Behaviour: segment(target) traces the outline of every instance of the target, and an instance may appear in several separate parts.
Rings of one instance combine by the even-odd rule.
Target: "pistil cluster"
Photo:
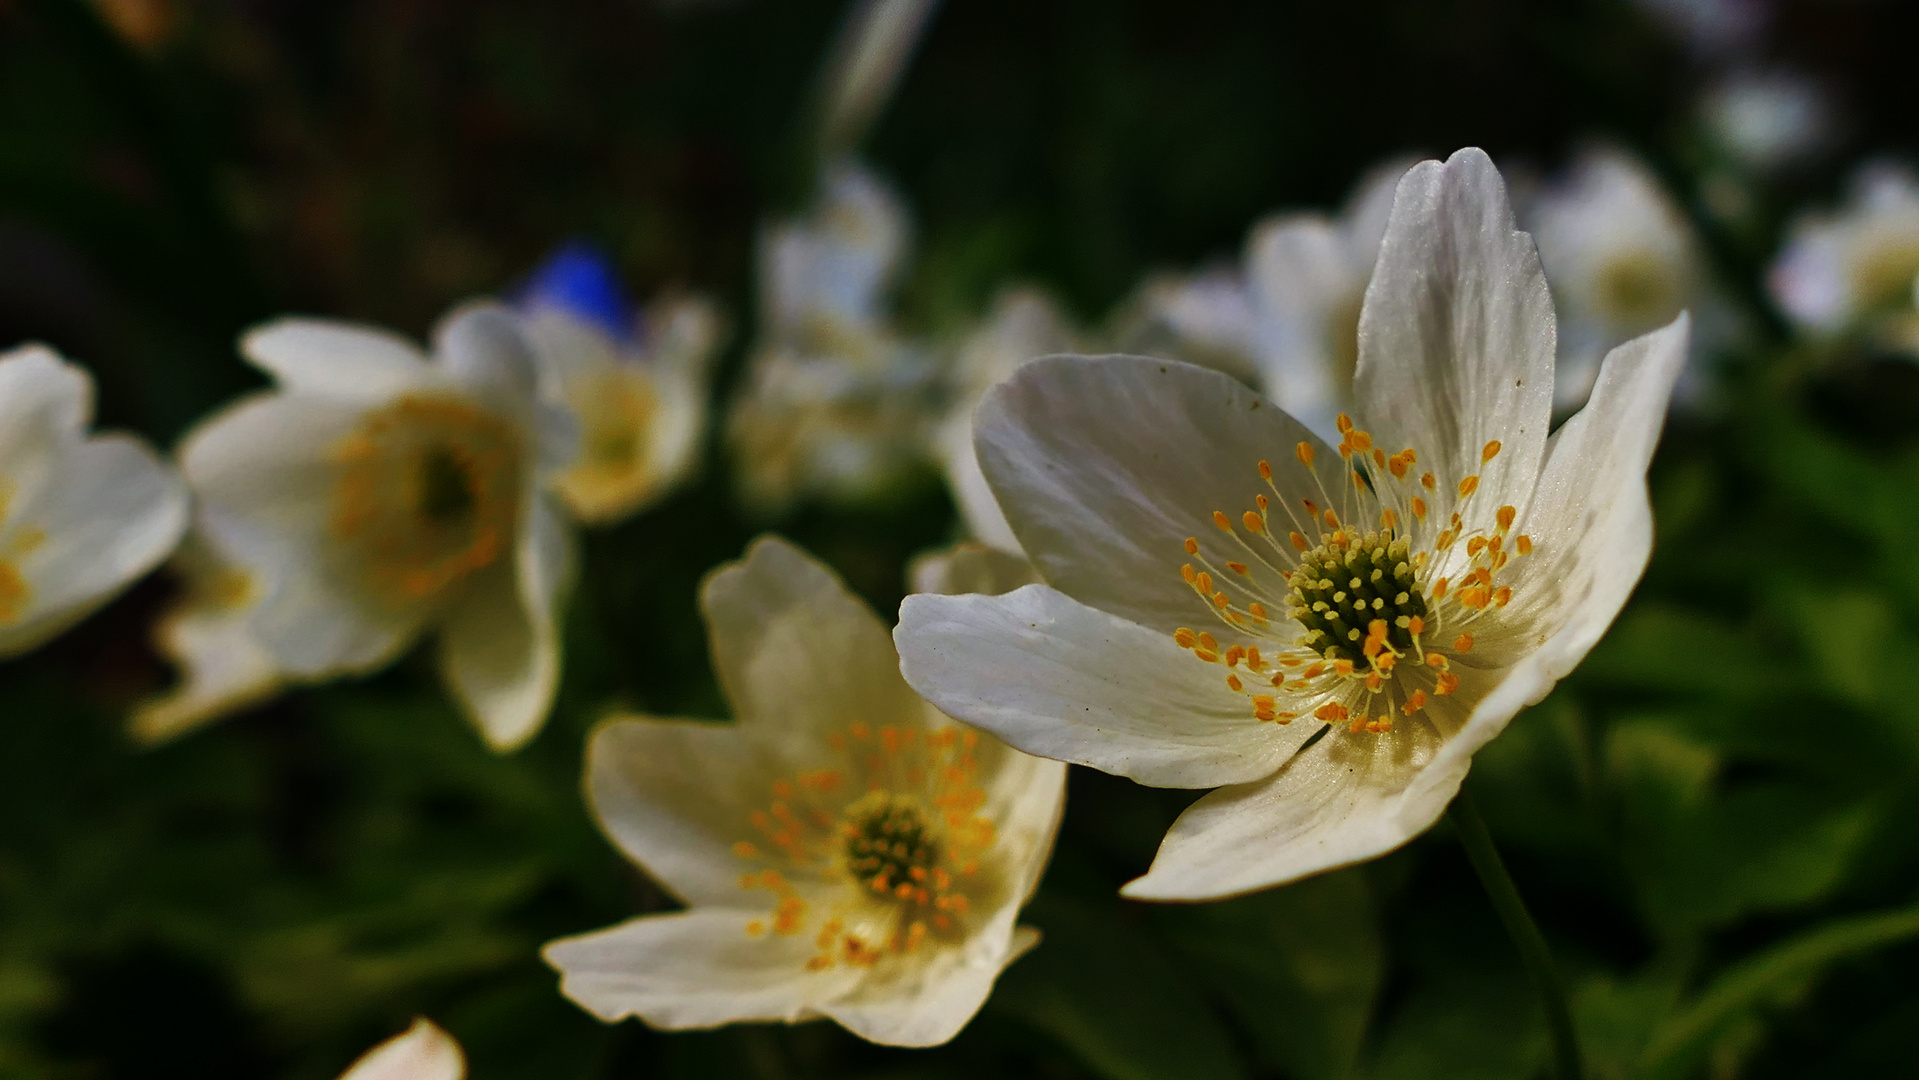
[[[1210,558],[1196,537],[1186,538],[1182,577],[1236,641],[1223,647],[1216,634],[1180,627],[1174,641],[1204,662],[1225,665],[1227,687],[1249,697],[1256,719],[1283,724],[1309,714],[1325,723],[1345,723],[1351,733],[1391,731],[1397,716],[1414,717],[1436,697],[1451,695],[1460,685],[1452,664],[1474,648],[1473,623],[1510,603],[1513,592],[1499,577],[1512,558],[1532,552],[1530,537],[1510,535],[1518,512],[1508,504],[1486,512],[1474,499],[1481,479],[1474,473],[1443,489],[1437,476],[1417,470],[1419,455],[1412,447],[1389,455],[1342,414],[1340,454],[1349,478],[1338,510],[1322,484],[1309,493],[1280,492],[1270,462],[1260,461],[1258,471],[1267,488],[1237,521],[1215,510],[1214,523],[1234,558]],[[1442,521],[1432,508],[1442,489],[1452,497],[1452,510]],[[1294,449],[1300,463],[1312,470],[1316,450],[1304,441]],[[1502,444],[1492,440],[1481,449],[1482,466],[1500,454]],[[1361,529],[1346,522],[1373,519],[1377,526]]]

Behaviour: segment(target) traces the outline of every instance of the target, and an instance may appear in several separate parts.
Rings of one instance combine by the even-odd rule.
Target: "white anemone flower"
[[[1014,922],[1043,869],[1063,809],[1064,766],[1021,754],[934,711],[904,683],[885,626],[830,571],[782,540],[764,539],[707,579],[701,599],[719,682],[738,719],[732,724],[652,719],[614,720],[598,729],[588,747],[585,788],[600,825],[623,850],[688,907],[682,912],[641,916],[612,928],[556,941],[544,949],[568,997],[609,1023],[633,1015],[664,1029],[706,1028],[734,1022],[832,1019],[863,1038],[891,1045],[924,1046],[947,1042],[977,1012],[1003,968],[1037,941],[1037,933]]]
[[[1556,372],[1555,407],[1565,410],[1576,408],[1586,400],[1608,349],[1669,323],[1684,309],[1699,313],[1714,303],[1698,239],[1685,215],[1644,163],[1620,150],[1605,148],[1586,152],[1559,181],[1544,188],[1532,202],[1528,216],[1557,305],[1560,356]]]
[[[43,345],[26,345],[0,355],[0,657],[17,656],[43,643],[87,615],[168,556],[185,532],[189,500],[179,476],[138,439],[124,434],[88,435],[94,401],[90,376]]]
[[[201,424],[181,447],[182,466],[201,503],[200,526],[261,590],[246,628],[289,680],[308,681],[383,667],[427,631],[437,631],[441,672],[460,704],[495,750],[512,749],[531,737],[545,720],[560,673],[557,608],[571,568],[572,537],[562,515],[543,492],[543,481],[570,461],[577,436],[567,417],[537,401],[534,360],[510,310],[480,303],[457,310],[436,328],[431,358],[403,338],[369,327],[310,319],[282,319],[248,332],[241,345],[247,358],[274,377],[278,387],[240,400]]]
[[[1618,613],[1649,557],[1652,523],[1644,476],[1686,348],[1687,318],[1610,353],[1587,405],[1549,438],[1556,319],[1530,236],[1516,230],[1501,177],[1478,149],[1415,167],[1401,183],[1361,319],[1356,419],[1341,418],[1338,450],[1226,375],[1165,359],[1052,357],[1028,365],[985,399],[976,426],[982,467],[1043,583],[1000,596],[908,596],[896,634],[906,680],[938,708],[1028,751],[1167,787],[1217,787],[1177,819],[1150,870],[1124,892],[1145,899],[1208,899],[1261,888],[1388,852],[1432,824],[1461,785],[1473,753],[1577,664]]]
[[[1376,260],[1396,184],[1410,162],[1393,162],[1373,169],[1361,181],[1338,217],[1303,211],[1276,213],[1257,223],[1249,235],[1241,269],[1151,280],[1134,303],[1121,343],[1127,348],[1159,353],[1251,377],[1269,398],[1324,437],[1332,437],[1334,415],[1350,406],[1361,302]]]
[[[184,594],[158,621],[153,632],[158,650],[180,670],[179,685],[138,705],[132,715],[131,734],[142,743],[155,744],[176,738],[224,716],[272,698],[286,683],[273,656],[254,638],[249,623],[265,590],[246,569],[219,553],[217,542],[203,532],[192,532],[171,563],[184,582]]]
[[[448,1034],[425,1018],[419,1018],[403,1033],[376,1046],[359,1059],[341,1076],[339,1080],[462,1080],[466,1073],[466,1062],[458,1043]]]
[[[1046,294],[1030,287],[1003,291],[982,323],[964,338],[954,355],[954,398],[934,439],[951,492],[970,534],[985,544],[1007,552],[1018,552],[1018,544],[1000,511],[979,467],[972,440],[973,412],[984,393],[1028,361],[1043,355],[1078,351],[1081,339],[1062,309]]]
[[[1817,338],[1831,338],[1858,330],[1901,344],[1913,337],[1915,285],[1919,285],[1919,181],[1908,168],[1888,162],[1873,162],[1855,174],[1847,202],[1839,211],[1802,214],[1790,228],[1788,242],[1771,267],[1768,284],[1775,300],[1795,326]]]
[[[762,324],[743,390],[730,407],[726,429],[743,495],[750,504],[775,513],[803,495],[855,501],[892,485],[923,460],[930,422],[935,370],[930,353],[898,335],[890,319],[890,294],[908,246],[910,227],[898,195],[857,163],[841,162],[824,170],[820,200],[805,218],[771,228],[762,240],[759,257]]]
[[[543,395],[575,416],[581,437],[579,459],[552,479],[553,488],[576,519],[592,525],[618,521],[653,503],[691,473],[706,426],[709,368],[720,338],[720,318],[710,303],[694,297],[669,297],[655,303],[641,320],[642,338],[624,342],[594,321],[556,304],[535,304],[522,312],[522,329],[539,365]]]

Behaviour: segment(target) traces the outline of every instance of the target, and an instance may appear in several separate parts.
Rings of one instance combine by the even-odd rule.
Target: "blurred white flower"
[[[713,305],[697,297],[664,297],[636,320],[620,294],[613,269],[588,248],[569,245],[544,262],[517,303],[523,330],[539,368],[542,396],[572,414],[582,434],[578,461],[552,479],[552,486],[576,518],[592,525],[620,520],[652,503],[692,471],[706,426],[710,365],[721,339],[721,321]]]
[[[1784,70],[1756,71],[1739,70],[1709,87],[1701,101],[1701,114],[1715,142],[1743,167],[1764,173],[1793,165],[1815,154],[1829,142],[1838,121],[1837,112],[1824,86],[1809,76]]]
[[[16,656],[42,644],[100,606],[165,558],[178,543],[187,525],[188,498],[180,478],[141,441],[127,434],[88,435],[94,403],[91,377],[43,345],[25,345],[0,355],[0,657]]]
[[[1186,277],[1164,277],[1149,281],[1131,307],[1119,343],[1130,351],[1161,353],[1254,379],[1267,396],[1325,438],[1333,437],[1333,416],[1350,404],[1361,302],[1376,259],[1397,181],[1411,162],[1394,161],[1368,172],[1337,219],[1308,211],[1270,215],[1253,227],[1239,272],[1216,270]]]
[[[320,320],[283,319],[249,331],[241,346],[248,359],[275,378],[277,386],[228,406],[189,434],[180,451],[185,473],[201,501],[199,526],[260,591],[246,629],[288,678],[306,681],[382,667],[427,631],[437,631],[441,671],[460,704],[493,748],[507,750],[528,740],[545,720],[560,672],[557,607],[571,568],[572,538],[563,516],[542,491],[543,481],[571,462],[577,434],[564,414],[538,402],[534,361],[513,313],[493,304],[458,309],[438,326],[430,359],[409,341],[378,329]]]
[[[820,141],[825,155],[830,157],[856,147],[895,90],[939,0],[858,0],[852,4],[826,67]]]
[[[422,1017],[405,1032],[375,1047],[357,1061],[341,1076],[339,1080],[462,1080],[466,1073],[466,1064],[459,1044],[441,1029]]]
[[[1768,286],[1776,302],[1796,327],[1820,339],[1854,332],[1864,332],[1893,347],[1909,347],[1919,315],[1915,310],[1914,291],[1919,279],[1919,180],[1904,166],[1882,161],[1868,164],[1855,173],[1846,203],[1837,211],[1802,213],[1790,226],[1787,243],[1771,267]]]
[[[1671,322],[1684,309],[1717,308],[1697,236],[1685,215],[1643,163],[1618,149],[1588,150],[1561,178],[1543,188],[1532,201],[1528,217],[1557,307],[1559,351],[1554,405],[1563,411],[1584,404],[1608,349]]]
[[[1640,6],[1651,13],[1684,39],[1695,54],[1708,59],[1734,56],[1748,52],[1761,41],[1774,12],[1771,0],[1638,0]]]
[[[922,554],[914,559],[908,569],[909,586],[913,592],[941,594],[980,593],[998,595],[1039,581],[1030,563],[1022,556],[978,543],[963,542],[946,548]]]
[[[1685,318],[1610,353],[1589,404],[1549,438],[1555,318],[1531,237],[1516,230],[1501,178],[1483,152],[1464,149],[1445,163],[1423,162],[1402,180],[1363,311],[1355,394],[1368,428],[1342,417],[1337,454],[1294,419],[1223,374],[1164,359],[1057,357],[1030,363],[985,398],[976,423],[982,467],[1043,582],[1002,596],[908,596],[895,635],[907,681],[937,707],[1033,753],[1089,765],[1159,787],[1214,787],[1173,824],[1149,873],[1124,891],[1148,899],[1207,899],[1264,887],[1387,852],[1431,825],[1457,791],[1475,752],[1575,666],[1611,623],[1646,564],[1652,524],[1644,476],[1686,348]]]
[[[901,338],[892,328],[888,306],[892,284],[907,246],[908,221],[896,195],[863,167],[844,161],[825,170],[820,202],[805,219],[769,228],[760,248],[761,329],[741,395],[731,404],[726,429],[743,494],[751,504],[773,513],[804,494],[854,501],[889,486],[923,460],[934,392],[935,364],[927,351]]]
[[[548,944],[543,955],[562,975],[562,992],[607,1022],[634,1015],[665,1029],[705,1028],[740,1021],[798,1021],[823,1016],[874,1042],[921,1047],[946,1042],[977,1012],[1001,970],[1038,939],[1014,921],[1045,865],[1064,802],[1064,766],[1024,755],[939,715],[906,687],[884,625],[825,568],[783,541],[764,539],[708,578],[701,600],[721,688],[738,718],[731,724],[651,719],[615,720],[598,729],[587,750],[587,793],[601,826],[624,851],[689,907]]]
[[[285,681],[272,655],[254,639],[248,625],[266,589],[246,570],[218,552],[215,540],[198,531],[191,534],[172,562],[184,584],[184,593],[162,616],[154,628],[157,649],[180,670],[178,686],[135,707],[130,731],[138,741],[154,744],[182,735],[226,715],[269,699],[281,689]]]
[[[982,323],[962,340],[954,357],[952,401],[936,435],[936,450],[943,462],[950,489],[971,536],[1002,551],[1017,552],[1019,548],[980,471],[973,443],[973,412],[984,393],[1030,360],[1043,355],[1080,351],[1081,339],[1066,315],[1050,297],[1036,289],[1019,288],[1003,291]]]

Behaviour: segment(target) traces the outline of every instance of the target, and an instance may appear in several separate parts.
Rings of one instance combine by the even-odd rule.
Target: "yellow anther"
[[[1346,719],[1349,711],[1342,705],[1336,702],[1327,702],[1314,711],[1314,717],[1324,722],[1332,722]]]
[[[1237,675],[1229,673],[1226,677],[1226,682],[1229,688],[1235,692],[1240,692],[1243,688],[1243,684]]]
[[[1235,644],[1229,647],[1224,655],[1224,660],[1228,667],[1235,666],[1244,659],[1245,649],[1242,645]]]
[[[1349,415],[1342,412],[1336,418],[1336,428],[1343,435],[1349,434],[1354,429],[1354,424]]]
[[[1269,509],[1270,501],[1265,495],[1255,495],[1255,502],[1257,507],[1262,514]]]
[[[1410,464],[1403,454],[1393,456],[1387,463],[1388,469],[1396,479],[1403,479],[1407,473]]]
[[[1227,609],[1230,605],[1230,598],[1222,591],[1213,594],[1211,599],[1215,606],[1223,610]]]
[[[1228,569],[1235,574],[1246,575],[1249,573],[1248,568],[1245,564],[1230,560],[1227,564]]]
[[[1339,529],[1339,520],[1336,514],[1332,509],[1328,508],[1323,512],[1322,519],[1328,528]]]
[[[757,847],[752,843],[745,841],[738,841],[732,847],[733,853],[737,856],[743,858],[756,858],[759,854]]]
[[[1456,691],[1459,683],[1458,676],[1450,672],[1443,672],[1438,676],[1435,692],[1440,695],[1450,695]]]
[[[1272,470],[1268,461],[1262,459],[1258,464],[1258,471],[1262,479],[1270,480],[1272,477]]]
[[[1203,571],[1199,571],[1194,579],[1193,584],[1200,593],[1210,595],[1214,590],[1210,573]]]
[[[1253,602],[1248,605],[1248,613],[1254,620],[1263,622],[1268,618],[1266,610],[1262,604],[1258,602]]]
[[[1496,516],[1499,530],[1503,532],[1510,529],[1516,517],[1516,507],[1509,505],[1499,507]]]
[[[1215,637],[1209,632],[1202,631],[1197,636],[1197,644],[1207,652],[1218,653],[1218,643]]]
[[[1449,667],[1449,663],[1446,658],[1437,652],[1427,654],[1425,662],[1427,666],[1441,669],[1443,670]]]
[[[1260,535],[1264,530],[1264,521],[1259,514],[1252,511],[1244,511],[1242,517],[1242,523],[1249,532]]]
[[[1482,450],[1482,464],[1489,462],[1498,455],[1502,448],[1502,444],[1498,439],[1487,442]]]
[[[1436,479],[1433,473],[1429,472],[1422,475],[1420,482],[1427,490],[1436,490]]]
[[[1191,564],[1184,564],[1181,568],[1181,577],[1189,584],[1195,583],[1197,576],[1195,569]]]
[[[1387,458],[1383,450],[1375,447],[1373,451],[1373,455],[1376,466],[1383,468],[1386,466]]]
[[[1523,534],[1516,538],[1515,544],[1517,552],[1522,556],[1530,554],[1533,549],[1533,541],[1529,535]]]
[[[1354,450],[1362,453],[1372,448],[1372,443],[1370,434],[1362,430],[1353,430],[1347,433],[1347,440],[1352,446]]]
[[[1190,628],[1180,627],[1175,630],[1174,639],[1177,646],[1183,650],[1192,648],[1197,640],[1194,632]]]
[[[1467,545],[1467,552],[1470,557],[1477,557],[1482,550],[1487,546],[1487,541],[1484,537],[1476,536],[1468,540]]]
[[[1213,512],[1213,520],[1217,527],[1223,531],[1232,532],[1230,520],[1225,513],[1217,510]]]
[[[1470,475],[1461,480],[1458,485],[1458,494],[1460,498],[1466,498],[1475,492],[1480,478],[1476,475]]]
[[[1449,586],[1449,579],[1442,577],[1437,580],[1432,589],[1431,596],[1434,601],[1442,600],[1447,594]]]
[[[1454,651],[1461,653],[1469,652],[1473,646],[1474,642],[1473,634],[1468,633],[1463,633],[1455,639],[1453,646]]]
[[[1512,588],[1503,586],[1494,590],[1492,598],[1495,606],[1502,608],[1508,604],[1512,597]]]
[[[1351,660],[1343,659],[1338,659],[1333,662],[1333,669],[1335,674],[1345,678],[1354,674],[1355,666]]]
[[[1415,690],[1401,707],[1403,712],[1408,716],[1412,715],[1424,707],[1428,699],[1426,693],[1422,690]]]
[[[1199,547],[1196,538],[1188,537],[1184,542],[1183,546],[1185,551],[1189,555],[1198,555]]]
[[[1314,463],[1316,456],[1315,448],[1307,442],[1303,441],[1296,444],[1296,458],[1304,465],[1310,468]]]
[[[1380,520],[1381,528],[1385,530],[1392,530],[1397,527],[1398,521],[1396,511],[1390,508],[1385,508],[1381,510]]]
[[[1416,496],[1411,499],[1411,508],[1414,515],[1417,519],[1423,520],[1426,516],[1428,512],[1428,506],[1422,498]]]

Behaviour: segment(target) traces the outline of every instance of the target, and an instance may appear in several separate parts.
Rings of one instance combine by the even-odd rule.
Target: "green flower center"
[[[923,882],[940,859],[939,845],[916,802],[879,791],[849,809],[846,848],[847,870],[857,881],[877,891],[887,891],[903,883]]]
[[[1322,534],[1319,545],[1303,554],[1290,582],[1289,614],[1307,629],[1305,644],[1327,660],[1348,660],[1363,668],[1367,659],[1364,652],[1372,624],[1383,619],[1386,629],[1385,644],[1401,654],[1413,648],[1412,620],[1426,618],[1430,606],[1417,585],[1410,560],[1410,542],[1388,530],[1350,539]]]

